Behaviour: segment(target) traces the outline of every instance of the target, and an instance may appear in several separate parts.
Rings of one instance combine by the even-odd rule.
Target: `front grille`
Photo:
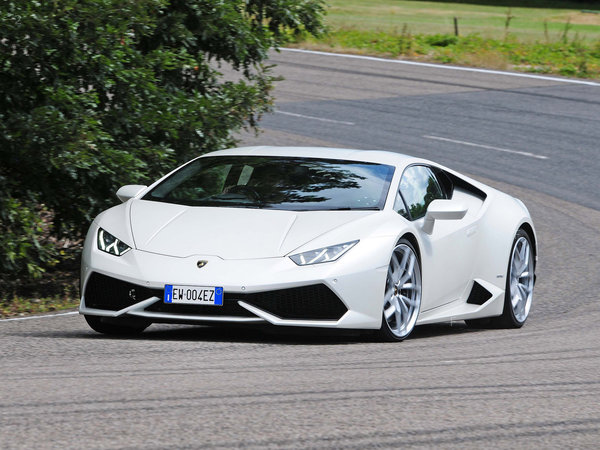
[[[87,283],[85,291],[85,307],[106,310],[117,311],[154,296],[161,298],[163,297],[163,290],[159,289],[151,289],[121,280],[97,273],[92,273]]]
[[[92,273],[86,286],[85,293],[85,305],[90,308],[117,311],[154,296],[161,299],[145,308],[145,311],[175,314],[206,316],[257,317],[238,304],[239,300],[243,301],[282,319],[295,320],[338,320],[347,312],[347,308],[337,295],[326,286],[322,284],[248,294],[238,294],[225,292],[223,306],[190,305],[186,304],[168,304],[163,302],[164,291],[160,289],[152,289],[96,273]]]
[[[232,298],[243,301],[283,319],[294,320],[338,320],[347,312],[347,308],[337,295],[326,286],[321,284],[249,294],[230,294]]]

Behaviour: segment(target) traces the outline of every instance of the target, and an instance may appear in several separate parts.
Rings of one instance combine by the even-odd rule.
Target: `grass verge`
[[[318,38],[304,38],[291,46],[318,50],[372,55],[469,66],[586,78],[600,78],[600,15],[567,8],[577,5],[581,8],[589,5],[555,1],[556,9],[535,7],[514,9],[505,7],[465,3],[378,0],[367,1],[363,0],[341,1],[333,0],[328,13],[329,33]],[[452,18],[458,15],[472,17],[478,20],[478,28],[466,35],[461,31],[457,37],[452,31]],[[529,1],[534,5],[539,2]]]
[[[61,263],[42,273],[38,278],[30,279],[26,277],[11,279],[2,279],[0,283],[0,318],[40,314],[77,307],[79,303],[79,283],[78,274],[80,246],[76,246],[68,252]]]
[[[0,302],[0,318],[6,318],[31,315],[40,314],[73,308],[79,306],[79,300],[75,298],[54,297],[48,298],[36,299],[14,297],[10,300]]]

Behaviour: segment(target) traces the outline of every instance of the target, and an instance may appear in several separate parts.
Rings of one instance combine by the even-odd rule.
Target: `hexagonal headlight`
[[[356,240],[354,241],[348,242],[331,246],[308,251],[289,256],[292,261],[298,265],[302,266],[336,261],[338,259],[360,241]]]
[[[121,256],[130,250],[132,248],[111,234],[101,228],[98,231],[97,242],[98,249],[107,253],[117,256]]]

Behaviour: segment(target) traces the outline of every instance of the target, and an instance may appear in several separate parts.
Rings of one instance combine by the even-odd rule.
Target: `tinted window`
[[[352,161],[275,157],[247,156],[224,156],[198,159],[179,170],[147,194],[143,199],[195,206],[219,206],[298,210],[383,209],[394,170],[393,166]]]
[[[436,179],[444,195],[444,198],[449,199],[453,198],[454,184],[448,173],[441,169],[433,167],[431,169],[434,173]]]
[[[410,215],[409,215],[407,210],[403,199],[399,191],[396,195],[396,197],[394,205],[394,209],[397,213],[401,215],[407,219],[410,220]]]
[[[433,200],[445,198],[435,177],[429,168],[422,166],[410,166],[403,173],[400,184],[400,192],[406,206],[410,215],[410,219],[414,220],[424,216],[428,206]]]

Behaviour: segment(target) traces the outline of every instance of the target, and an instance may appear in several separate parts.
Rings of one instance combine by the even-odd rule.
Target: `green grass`
[[[79,285],[78,270],[80,249],[79,245],[75,245],[66,253],[62,248],[59,252],[63,253],[63,259],[60,264],[42,273],[40,277],[32,279],[25,276],[9,279],[3,278],[0,283],[0,318],[44,313],[77,307],[79,303]]]
[[[0,318],[31,315],[38,314],[67,309],[74,308],[79,305],[79,300],[75,298],[65,297],[55,297],[38,299],[34,298],[25,298],[15,297],[10,300],[4,300],[0,301]]]
[[[600,4],[560,2],[519,2],[523,4],[559,4],[572,7],[566,8],[495,6],[481,4],[415,1],[385,0],[330,0],[326,23],[333,31],[349,27],[359,30],[368,31],[399,32],[406,23],[413,34],[454,34],[454,16],[458,19],[459,33],[463,35],[478,33],[483,37],[499,39],[505,37],[507,15],[512,16],[508,29],[511,34],[520,40],[532,42],[560,39],[567,25],[570,33],[586,40],[600,40],[600,14],[583,13],[582,10],[600,9]],[[493,2],[499,4],[512,2]]]
[[[534,6],[510,8],[510,15],[514,16],[506,28],[508,7],[465,3],[379,0],[331,0],[327,19],[329,33],[319,38],[308,38],[296,44],[301,47],[328,51],[378,55],[461,65],[589,78],[600,78],[600,14],[583,14],[580,9],[591,9],[592,5],[583,3],[553,2],[554,8],[534,7],[540,3],[533,0],[520,3]],[[459,36],[454,35],[453,17],[459,17]],[[579,9],[569,9],[578,5]]]

